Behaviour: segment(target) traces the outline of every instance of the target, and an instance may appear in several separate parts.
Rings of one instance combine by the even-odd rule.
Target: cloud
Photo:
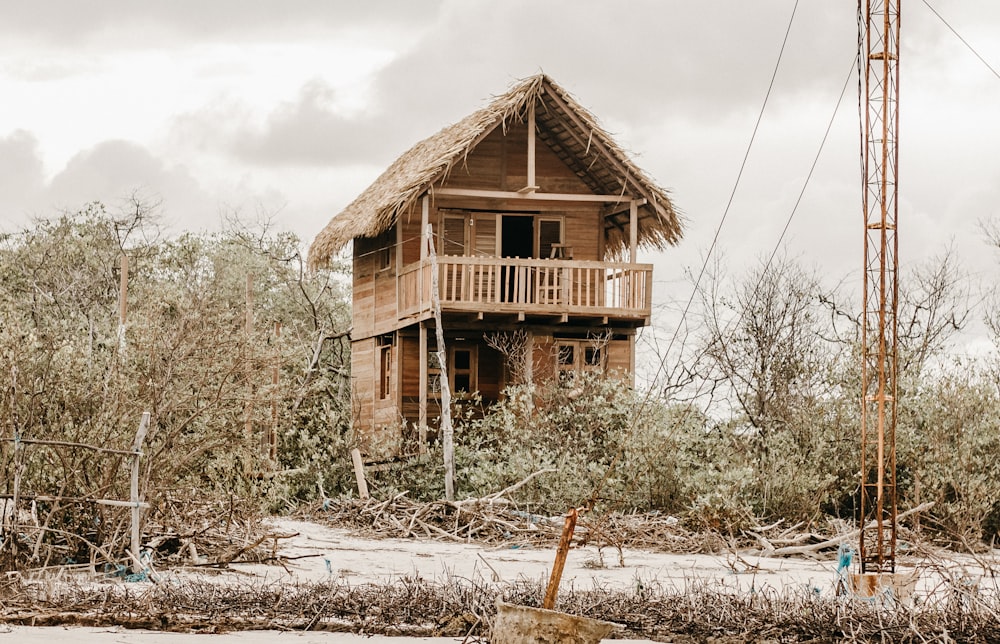
[[[373,108],[361,110],[344,105],[356,101],[356,97],[346,97],[323,79],[313,79],[302,86],[294,99],[279,103],[261,118],[256,115],[251,105],[238,101],[217,100],[198,110],[176,116],[171,120],[169,137],[171,145],[196,149],[203,153],[221,156],[235,162],[261,168],[304,167],[350,167],[368,164],[387,165],[411,143],[405,118]]]
[[[751,3],[714,0],[696,3],[644,0],[621,5],[597,1],[476,3],[455,0],[445,5],[434,25],[425,32],[420,44],[388,66],[377,78],[384,106],[403,99],[410,120],[430,110],[460,118],[460,113],[447,107],[448,102],[468,106],[502,90],[514,79],[545,70],[598,114],[613,114],[620,119],[661,118],[683,110],[708,119],[760,104],[783,38],[790,10],[789,2],[759,0]],[[827,3],[809,3],[798,12],[779,81],[786,92],[815,86],[830,69],[841,80],[853,60],[856,41],[854,11],[837,11]]]
[[[33,133],[18,130],[0,139],[0,228],[7,232],[28,225],[33,217],[49,217],[61,211],[75,211],[91,201],[114,203],[133,194],[151,203],[159,203],[163,222],[172,228],[196,228],[212,227],[217,218],[217,201],[183,165],[169,165],[138,144],[120,140],[105,141],[78,153],[50,181],[46,180],[38,143]]]
[[[44,179],[42,161],[40,157],[38,142],[33,134],[24,130],[17,130],[0,139],[0,204],[6,212],[0,213],[0,219],[16,219],[24,216],[24,212],[36,200],[42,188]]]
[[[318,0],[286,0],[282,2],[247,2],[243,0],[172,0],[168,2],[135,2],[131,0],[105,0],[95,3],[82,3],[75,0],[49,0],[39,3],[4,3],[0,8],[0,33],[57,47],[78,47],[82,44],[111,41],[118,47],[136,46],[143,47],[162,39],[200,42],[225,40],[238,41],[263,37],[277,39],[293,34],[342,32],[355,29],[372,30],[376,38],[382,30],[388,38],[396,31],[416,28],[435,11],[438,1],[379,0],[372,2],[330,2]]]
[[[224,148],[240,160],[261,165],[312,165],[390,162],[395,154],[483,105],[517,79],[545,70],[601,117],[612,130],[637,122],[663,120],[682,112],[703,123],[759,105],[784,31],[787,7],[773,0],[750,6],[715,0],[692,12],[682,3],[633,2],[626,11],[603,2],[553,2],[540,5],[524,1],[507,3],[447,2],[436,12],[417,43],[373,75],[368,109],[360,114],[337,107],[344,97],[319,78],[304,85],[296,98],[275,106],[263,120],[255,120],[247,109],[216,105],[176,119],[179,136],[200,141],[203,146]],[[835,66],[838,71],[827,92],[835,93],[853,55],[853,13],[844,11],[848,33],[838,45],[844,62],[828,55],[835,35],[798,41],[786,57],[785,85],[813,86],[818,69]],[[802,31],[812,23],[826,21],[831,10],[824,5],[804,12]],[[734,30],[747,42],[736,49],[741,56],[732,59]],[[620,23],[628,26],[593,35],[594,27]],[[813,64],[809,74],[799,68]]]
[[[169,166],[140,145],[127,141],[113,140],[102,142],[75,155],[47,186],[45,200],[51,208],[73,210],[90,201],[114,201],[135,193],[148,201],[162,203],[162,212],[167,222],[181,222],[188,227],[199,228],[216,219],[217,205],[213,199],[184,166]]]
[[[250,163],[268,165],[352,165],[368,162],[390,162],[389,155],[400,152],[399,145],[402,129],[399,125],[404,119],[371,110],[360,114],[345,114],[337,108],[337,92],[322,80],[312,80],[304,86],[295,100],[281,104],[268,115],[262,126],[256,126],[246,123],[229,133],[226,145],[235,156]]]

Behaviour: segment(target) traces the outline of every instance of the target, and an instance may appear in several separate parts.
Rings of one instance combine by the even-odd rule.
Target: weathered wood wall
[[[368,458],[398,454],[403,436],[401,425],[403,420],[415,427],[419,416],[420,358],[416,320],[400,321],[400,298],[397,281],[400,269],[420,261],[422,238],[422,205],[419,201],[399,216],[395,227],[375,239],[356,239],[354,249],[352,357],[352,401],[355,417],[354,429]],[[604,261],[604,223],[597,203],[535,201],[433,196],[427,220],[439,233],[445,212],[475,219],[479,227],[466,225],[476,254],[483,254],[495,247],[502,214],[531,214],[539,217],[563,220],[563,244],[572,247],[573,260]],[[485,138],[443,182],[444,187],[509,191],[517,191],[527,183],[527,126],[515,125],[505,135],[501,127]],[[591,191],[562,160],[538,138],[536,150],[536,183],[542,192],[583,194]],[[462,331],[465,341],[475,344],[478,357],[477,389],[487,403],[498,399],[505,384],[503,357],[486,345],[482,335],[493,330],[486,325],[474,332]],[[555,377],[559,325],[533,330],[531,378],[537,383]],[[634,334],[627,328],[605,346],[604,368],[609,372],[633,373],[635,361]],[[386,397],[380,397],[380,343],[393,337],[390,388]],[[430,425],[440,414],[440,406],[433,395],[428,398],[427,417]],[[445,251],[436,240],[437,254]]]
[[[358,238],[354,241],[353,276],[353,294],[352,298],[353,316],[352,338],[357,339],[365,338],[395,330],[397,321],[396,290],[396,261],[395,226],[391,230],[373,239]]]
[[[574,260],[603,260],[603,226],[598,205],[569,202],[526,202],[522,200],[491,199],[486,202],[479,198],[445,197],[433,199],[429,220],[437,233],[443,210],[523,214],[564,218],[564,244],[572,246]],[[494,131],[469,154],[464,163],[454,168],[442,185],[449,188],[459,188],[515,191],[525,186],[526,171],[527,130],[525,125],[516,125],[504,136],[501,128]],[[563,161],[539,140],[536,149],[536,182],[542,191],[586,195],[590,190]],[[402,263],[407,265],[420,259],[421,213],[418,203],[398,219],[403,242]]]
[[[612,340],[607,344],[605,368],[606,372],[610,374],[615,373],[619,375],[630,374],[634,374],[634,336],[629,336],[629,339]]]
[[[359,437],[370,434],[374,427],[374,402],[376,378],[375,371],[375,338],[365,338],[358,340],[353,340],[351,348],[351,383],[353,420],[352,425],[354,431]]]
[[[351,358],[352,406],[353,417],[352,428],[363,452],[370,458],[388,457],[398,453],[401,440],[400,427],[400,349],[398,339],[376,336],[353,341]],[[391,342],[388,387],[385,398],[381,397],[381,357],[382,347],[379,342]]]

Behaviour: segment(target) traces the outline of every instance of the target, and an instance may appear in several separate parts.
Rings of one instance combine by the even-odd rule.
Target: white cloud
[[[678,284],[683,266],[696,266],[722,216],[776,60],[793,3],[783,0],[639,0],[622,4],[600,0],[387,2],[351,3],[301,0],[283,3],[201,2],[137,3],[125,0],[53,2],[0,6],[0,34],[8,45],[0,55],[0,171],[0,212],[42,210],[88,198],[114,199],[140,186],[159,195],[179,227],[203,227],[221,207],[279,209],[282,222],[309,238],[407,147],[478,108],[516,79],[544,70],[576,96],[674,197],[689,219],[683,245],[658,257],[657,281]],[[997,259],[982,243],[977,221],[1000,215],[1000,125],[996,120],[1000,83],[921,2],[904,6],[901,159],[901,258],[917,263],[951,240],[975,271],[996,270]],[[721,238],[732,262],[740,266],[770,251],[797,197],[856,48],[855,7],[840,2],[800,2],[765,118]],[[852,85],[788,236],[789,255],[809,257],[836,278],[860,267],[857,96]],[[936,0],[932,3],[987,59],[1000,69],[1000,4]]]

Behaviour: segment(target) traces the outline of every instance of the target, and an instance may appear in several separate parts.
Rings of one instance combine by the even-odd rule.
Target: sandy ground
[[[288,572],[278,566],[244,565],[234,566],[237,570],[257,575],[272,581],[287,579],[321,580],[334,576],[356,583],[393,581],[406,577],[439,580],[455,577],[483,582],[512,582],[522,579],[547,581],[555,550],[525,547],[493,547],[476,544],[439,541],[388,539],[371,540],[353,536],[346,531],[306,522],[283,520],[275,524],[276,531],[299,535],[282,543],[281,553],[290,557],[303,557],[287,563]],[[736,561],[732,556],[678,555],[625,549],[620,559],[617,549],[589,547],[571,549],[563,572],[562,587],[585,590],[594,586],[622,588],[652,581],[680,589],[697,580],[734,588],[806,586],[832,587],[836,562],[818,562],[802,559],[765,559],[754,557]]]
[[[221,584],[247,581],[290,582],[339,578],[354,584],[395,581],[404,578],[435,580],[462,578],[482,583],[509,583],[522,579],[547,581],[554,550],[512,546],[494,547],[458,542],[360,538],[344,530],[302,521],[282,520],[274,522],[274,532],[296,536],[279,540],[279,553],[292,559],[284,566],[236,563],[229,572],[209,574],[182,570],[158,571],[161,578],[180,582],[194,575]],[[766,558],[743,555],[677,555],[625,549],[621,554],[614,548],[598,549],[593,546],[571,550],[564,570],[561,589],[618,588],[653,584],[678,590],[700,583],[722,591],[804,590],[832,595],[836,578],[836,562],[796,558]],[[346,634],[257,631],[222,634],[183,634],[100,628],[36,628],[0,625],[0,643],[48,644],[52,642],[79,642],[83,644],[256,644],[266,642],[286,642],[292,644],[447,642],[462,641],[454,638],[371,637]],[[954,561],[946,568],[936,568],[925,562],[909,562],[921,567],[917,593],[932,594],[950,586],[945,579],[977,581],[982,571],[972,559]],[[995,592],[995,581],[989,582]]]

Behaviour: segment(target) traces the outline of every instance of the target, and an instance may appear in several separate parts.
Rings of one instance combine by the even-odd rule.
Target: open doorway
[[[532,258],[534,250],[534,217],[530,215],[502,215],[501,245],[501,256],[506,257]]]
[[[534,217],[530,215],[503,215],[501,219],[501,256],[505,258],[532,258],[534,249]],[[529,302],[531,290],[528,283],[528,272],[524,266],[515,266],[505,263],[501,268],[501,302]]]

